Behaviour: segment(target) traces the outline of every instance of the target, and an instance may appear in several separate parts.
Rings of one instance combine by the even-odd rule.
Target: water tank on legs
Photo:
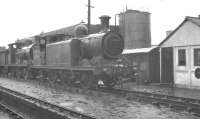
[[[146,12],[143,12],[135,10],[126,10],[128,11],[119,14],[119,27],[120,33],[123,37],[125,42],[125,49],[130,49],[139,48],[150,47],[151,45],[151,41],[150,24],[150,13]]]

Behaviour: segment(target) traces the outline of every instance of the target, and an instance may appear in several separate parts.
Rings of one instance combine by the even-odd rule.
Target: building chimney
[[[109,29],[109,20],[111,17],[107,15],[102,15],[104,16],[99,17],[101,21],[101,29],[104,30]]]
[[[174,30],[170,30],[166,31],[166,37],[172,33],[173,31]]]

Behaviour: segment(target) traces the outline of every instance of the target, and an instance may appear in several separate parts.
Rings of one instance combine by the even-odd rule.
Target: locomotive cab
[[[20,49],[17,49],[16,56],[16,64],[25,64],[26,65],[31,63],[33,56],[33,51],[32,46],[33,48],[34,44],[31,44],[31,45],[24,47]]]

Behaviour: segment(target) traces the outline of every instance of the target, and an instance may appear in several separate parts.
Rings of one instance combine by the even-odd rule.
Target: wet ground
[[[33,81],[29,82],[28,82],[12,80],[1,78],[0,81],[0,85],[9,88],[23,93],[38,98],[69,108],[80,112],[92,115],[98,118],[99,119],[198,119],[198,117],[195,117],[186,112],[177,112],[168,108],[164,107],[159,108],[150,104],[143,103],[125,99],[124,97],[118,95],[102,94],[95,95],[85,94],[76,93],[60,89],[55,89],[42,85],[37,85],[39,84]]]
[[[125,84],[124,83],[123,88],[128,90],[139,91],[148,92],[161,94],[170,95],[178,97],[184,97],[188,98],[199,99],[200,101],[200,90],[196,89],[179,88],[175,87],[171,87],[156,85],[137,85],[134,83],[130,83],[130,82]]]
[[[1,110],[0,111],[0,119],[15,119],[7,113]]]

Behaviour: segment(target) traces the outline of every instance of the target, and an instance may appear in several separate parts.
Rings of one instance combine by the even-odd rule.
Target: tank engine
[[[78,25],[82,28],[76,27],[79,31],[76,32],[76,37],[69,39],[64,39],[58,42],[48,44],[45,38],[41,35],[34,37],[34,43],[33,41],[23,44],[23,47],[16,43],[16,47],[10,47],[8,51],[12,51],[8,55],[12,62],[7,64],[1,64],[3,74],[8,74],[8,76],[20,78],[36,79],[46,81],[52,84],[56,83],[67,84],[69,85],[74,84],[80,84],[85,87],[97,86],[100,82],[106,86],[114,86],[118,80],[116,76],[116,72],[113,67],[116,60],[121,54],[123,50],[124,46],[124,41],[119,33],[115,32],[111,32],[103,27],[104,31],[94,34],[86,35],[87,31],[83,25]]]
[[[100,80],[102,81],[107,85],[111,85],[107,83],[112,82],[116,79],[112,79],[114,74],[112,73],[114,72],[109,72],[109,74],[103,70],[107,69],[111,69],[111,66],[109,67],[113,60],[116,60],[122,52],[123,50],[123,40],[119,34],[118,33],[111,32],[107,32],[102,33],[92,34],[86,37],[80,38],[75,38],[68,40],[54,43],[46,45],[46,66],[52,66],[63,67],[64,68],[69,67],[73,69],[70,69],[70,75],[74,75],[73,77],[79,78],[83,78],[82,76],[87,74],[87,77],[94,77],[98,80],[88,81],[91,79],[83,79],[82,83],[93,82],[97,83],[99,79]],[[73,79],[72,83],[74,81],[78,81]],[[106,77],[103,80],[102,77]]]

